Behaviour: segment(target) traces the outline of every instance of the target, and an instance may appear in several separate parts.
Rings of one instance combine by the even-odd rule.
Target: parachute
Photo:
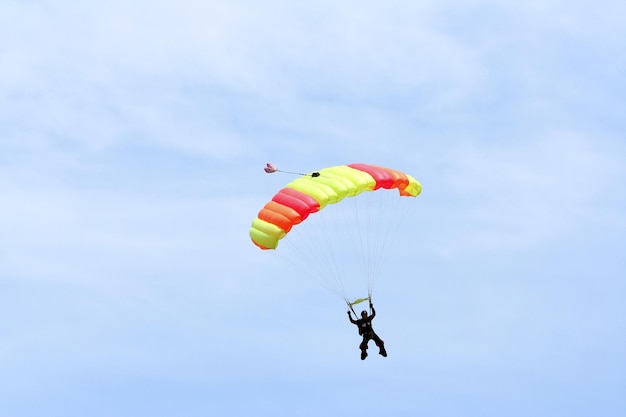
[[[377,274],[372,266],[379,264],[384,255],[388,241],[406,220],[397,210],[401,197],[417,197],[421,191],[421,184],[410,175],[398,170],[362,163],[329,167],[307,174],[282,171],[269,162],[264,169],[266,173],[286,172],[300,176],[279,190],[261,209],[252,223],[249,234],[253,243],[261,249],[286,254],[285,260],[307,275],[312,276],[323,282],[327,288],[338,295],[351,305],[370,299],[374,280]],[[368,297],[349,301],[344,282],[346,277],[354,275],[354,258],[359,258],[367,287]],[[373,203],[365,197],[380,194],[380,202]],[[292,250],[283,249],[282,240],[291,241]],[[304,235],[288,239],[301,229]],[[306,225],[311,225],[308,231],[304,231]],[[356,253],[353,258],[347,253]]]

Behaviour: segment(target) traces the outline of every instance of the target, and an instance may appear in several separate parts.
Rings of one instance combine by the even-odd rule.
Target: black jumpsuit
[[[351,315],[349,317],[351,322],[357,326],[359,330],[359,334],[363,337],[362,341],[359,347],[361,350],[361,359],[365,359],[367,355],[368,342],[373,339],[375,343],[379,348],[379,353],[384,356],[388,356],[387,355],[384,345],[384,341],[374,332],[371,322],[376,314],[375,310],[372,306],[371,311],[373,313],[365,318],[354,320]]]

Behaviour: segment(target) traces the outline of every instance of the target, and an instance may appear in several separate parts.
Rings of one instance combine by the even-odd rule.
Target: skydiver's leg
[[[370,337],[366,335],[363,335],[363,338],[361,343],[359,346],[359,347],[361,350],[361,360],[364,360],[368,355],[367,351],[368,347],[368,343],[370,339]]]
[[[372,338],[374,341],[377,347],[379,347],[379,354],[385,357],[387,356],[387,353],[384,345],[384,341],[378,336],[379,335],[373,334]]]

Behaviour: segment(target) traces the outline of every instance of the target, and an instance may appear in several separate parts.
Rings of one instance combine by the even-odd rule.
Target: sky
[[[626,4],[619,0],[502,2],[490,0],[344,1],[143,0],[75,1],[0,0],[0,417],[330,416],[363,413],[374,415],[448,417],[523,416],[614,417],[626,415],[626,237]],[[392,167],[412,174],[424,188],[412,203],[373,296],[378,313],[373,326],[386,343],[388,358],[377,355],[372,345],[368,359],[360,361],[356,328],[347,321],[345,302],[252,245],[247,232],[259,209],[293,177],[262,172],[268,161],[287,171],[310,172],[329,166],[360,162]]]

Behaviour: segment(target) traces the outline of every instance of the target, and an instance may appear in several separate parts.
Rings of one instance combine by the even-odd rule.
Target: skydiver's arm
[[[351,323],[356,324],[356,322],[357,321],[353,320],[351,313],[350,315],[350,311],[347,311],[348,316]]]
[[[370,320],[374,318],[376,314],[376,312],[372,304],[370,304],[370,308],[372,312],[372,314],[370,316]]]

